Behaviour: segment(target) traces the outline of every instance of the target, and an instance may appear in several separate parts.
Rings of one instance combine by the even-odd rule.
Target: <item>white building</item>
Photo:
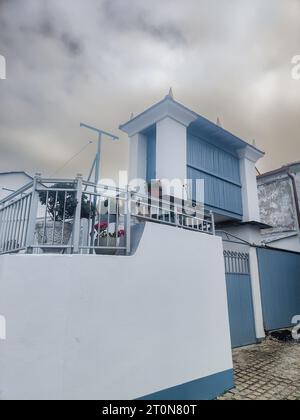
[[[164,99],[119,127],[130,137],[130,179],[143,181],[138,184],[142,196],[131,190],[109,190],[115,195],[101,195],[95,184],[85,182],[80,175],[66,187],[65,180],[49,180],[36,176],[33,183],[0,205],[0,312],[6,319],[6,340],[0,342],[0,391],[2,399],[150,399],[191,400],[212,399],[234,387],[233,365],[231,348],[255,343],[265,337],[265,331],[288,326],[300,305],[299,285],[300,267],[299,255],[271,250],[261,247],[260,229],[267,226],[260,219],[255,164],[264,154],[258,149],[175,101],[171,91]],[[198,180],[204,180],[204,205],[211,213],[199,218],[193,207],[183,207],[178,199],[187,198],[195,202],[198,197]],[[4,188],[14,189],[30,180],[26,174],[2,174]],[[156,201],[147,195],[146,182],[161,181],[160,197]],[[168,192],[167,181],[179,180],[178,188]],[[114,225],[114,236],[108,233],[110,224]],[[171,198],[169,208],[161,198]],[[111,212],[112,196],[117,207]],[[216,221],[217,235],[214,227],[214,217]],[[105,203],[106,213],[101,212]]]
[[[264,153],[248,143],[208,120],[173,99],[172,90],[164,99],[122,125],[120,129],[127,133],[130,139],[130,160],[129,171],[130,179],[160,180],[164,185],[164,180],[170,180],[178,179],[183,187],[188,190],[190,199],[195,199],[198,179],[204,180],[205,197],[204,202],[206,208],[214,212],[217,223],[232,222],[240,223],[260,222],[255,165],[258,160],[263,157]],[[181,196],[181,190],[176,193]],[[192,185],[187,185],[189,180]]]

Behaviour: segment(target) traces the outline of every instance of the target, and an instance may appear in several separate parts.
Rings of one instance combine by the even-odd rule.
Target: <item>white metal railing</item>
[[[185,203],[179,203],[172,199],[168,200],[157,197],[141,195],[133,191],[104,186],[84,181],[80,175],[75,179],[45,179],[37,175],[31,183],[0,201],[0,254],[23,252],[34,253],[113,254],[130,255],[131,245],[131,229],[133,224],[146,221],[164,224],[208,234],[215,234],[214,218],[212,212],[206,213],[203,207]]]
[[[31,211],[32,200],[33,182],[32,182],[15,193],[11,194],[9,198],[4,200],[0,203],[0,253],[2,254],[21,251],[26,249],[27,245],[27,234]]]
[[[225,268],[226,274],[231,274],[250,275],[250,270],[249,253],[244,252],[228,251],[224,251]]]

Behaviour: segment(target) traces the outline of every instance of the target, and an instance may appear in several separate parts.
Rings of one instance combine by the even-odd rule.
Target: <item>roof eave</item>
[[[155,104],[138,115],[125,123],[120,125],[119,129],[126,133],[131,137],[136,134],[146,129],[152,125],[157,123],[163,119],[169,117],[173,119],[187,127],[193,121],[198,118],[197,114],[176,101],[169,96],[167,96],[161,101]]]

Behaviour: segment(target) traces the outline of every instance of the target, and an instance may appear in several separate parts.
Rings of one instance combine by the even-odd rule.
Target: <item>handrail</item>
[[[181,207],[182,206],[176,202],[173,203],[173,202],[165,200],[166,199],[154,197],[150,195],[141,195],[143,194],[133,192],[133,196],[139,198],[147,200],[154,202],[158,202],[160,204],[164,204],[167,206]],[[192,200],[182,200],[184,204],[182,207],[185,209],[189,209],[195,213],[198,209],[194,206],[189,206],[185,204],[188,203]],[[210,211],[209,211],[204,208],[204,204],[200,206],[203,206],[203,209],[200,211],[204,214],[210,214]]]
[[[131,226],[142,221],[154,222],[213,235],[215,235],[214,213],[207,211],[201,203],[194,205],[188,200],[169,200],[140,193],[136,191],[108,185],[97,185],[93,182],[83,181],[81,175],[74,179],[56,179],[42,178],[39,174],[29,183],[0,201],[0,254],[16,253],[22,250],[29,253],[36,252],[101,253],[116,251],[130,253],[131,245]],[[72,188],[64,184],[72,184]]]
[[[5,197],[1,200],[0,201],[0,206],[5,203],[12,200],[17,197],[21,194],[22,194],[29,189],[33,187],[33,181],[31,181],[31,182],[25,185],[16,191],[6,197]]]

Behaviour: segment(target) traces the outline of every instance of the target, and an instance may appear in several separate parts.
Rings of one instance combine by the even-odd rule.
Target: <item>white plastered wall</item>
[[[147,224],[139,249],[133,257],[96,256],[22,255],[0,257],[0,311],[7,319],[7,340],[0,343],[0,394],[2,399],[132,399],[210,375],[232,369],[231,349],[222,245],[220,238],[156,224]]]

